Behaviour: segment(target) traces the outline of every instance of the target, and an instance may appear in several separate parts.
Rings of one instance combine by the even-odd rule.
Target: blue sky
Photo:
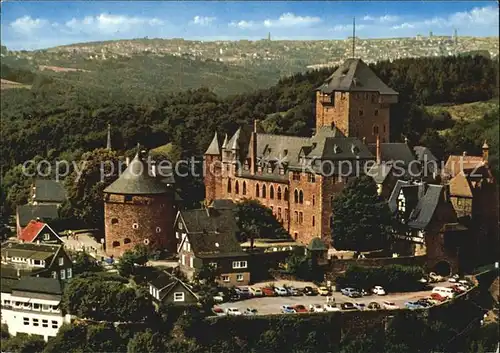
[[[460,35],[483,36],[498,36],[499,9],[497,1],[453,1],[343,2],[312,2],[306,1],[284,2],[252,2],[248,1],[234,2],[172,2],[125,1],[115,2],[100,1],[56,2],[28,1],[2,2],[1,34],[2,44],[11,49],[38,49],[79,42],[147,37],[152,38],[179,38],[203,40],[230,40],[245,39],[256,40],[266,37],[269,31],[273,39],[344,39],[352,33],[352,17],[356,15],[357,35],[363,38],[405,37],[420,34],[426,35],[432,30],[435,35],[451,35],[456,27]]]

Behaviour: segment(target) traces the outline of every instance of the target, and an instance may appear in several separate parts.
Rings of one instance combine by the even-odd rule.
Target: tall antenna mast
[[[355,17],[353,17],[353,29],[352,46],[352,58],[355,58]]]

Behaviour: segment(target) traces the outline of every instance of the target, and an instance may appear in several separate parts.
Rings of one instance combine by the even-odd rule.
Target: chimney
[[[482,154],[483,162],[486,164],[488,164],[489,154],[489,145],[487,144],[487,140],[485,140],[483,145],[482,148]]]
[[[259,121],[260,120],[254,120],[253,129],[250,140],[250,163],[251,175],[255,175],[256,170],[257,156],[257,129]]]
[[[380,142],[380,138],[378,134],[377,133],[376,142],[376,162],[377,164],[381,164],[381,153]]]

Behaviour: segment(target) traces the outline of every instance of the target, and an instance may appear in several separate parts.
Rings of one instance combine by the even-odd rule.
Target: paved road
[[[276,314],[281,313],[281,305],[292,305],[301,304],[307,307],[311,304],[326,304],[326,296],[302,296],[294,297],[290,296],[284,297],[265,297],[255,298],[234,302],[223,303],[218,306],[224,309],[229,307],[238,308],[241,312],[248,308],[252,308],[257,309],[258,313],[263,315],[268,314]],[[337,305],[345,302],[362,303],[366,305],[374,301],[380,304],[384,301],[390,301],[395,303],[398,307],[403,308],[406,301],[422,298],[430,295],[432,291],[420,291],[422,292],[398,293],[393,293],[383,296],[371,295],[360,298],[350,298],[343,295],[339,292],[335,292],[333,296]]]

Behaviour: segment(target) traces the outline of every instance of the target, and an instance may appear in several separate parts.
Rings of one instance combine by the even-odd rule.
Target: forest
[[[128,151],[140,143],[147,148],[155,148],[169,143],[177,148],[180,156],[201,156],[217,130],[218,134],[233,133],[239,124],[249,124],[255,119],[261,120],[267,132],[272,133],[307,136],[311,134],[314,124],[314,90],[335,68],[316,70],[283,78],[274,86],[252,92],[224,97],[217,95],[209,84],[198,89],[172,93],[161,90],[144,90],[142,85],[120,85],[117,80],[95,84],[79,78],[78,73],[52,74],[42,72],[30,73],[23,69],[2,66],[2,78],[32,84],[31,89],[1,90],[1,128],[2,132],[1,159],[3,181],[2,186],[2,203],[8,198],[6,192],[20,181],[11,175],[16,166],[37,156],[51,160],[78,160],[85,152],[106,146],[107,124],[111,124],[112,148],[120,153]],[[407,136],[412,144],[426,144],[441,159],[452,153],[478,154],[485,138],[490,146],[491,162],[498,176],[498,109],[474,121],[455,121],[447,114],[432,114],[423,106],[437,104],[457,104],[498,99],[498,59],[493,60],[480,56],[459,56],[453,57],[419,58],[381,62],[370,65],[383,81],[400,93],[399,103],[391,107],[391,140],[397,142]]]

